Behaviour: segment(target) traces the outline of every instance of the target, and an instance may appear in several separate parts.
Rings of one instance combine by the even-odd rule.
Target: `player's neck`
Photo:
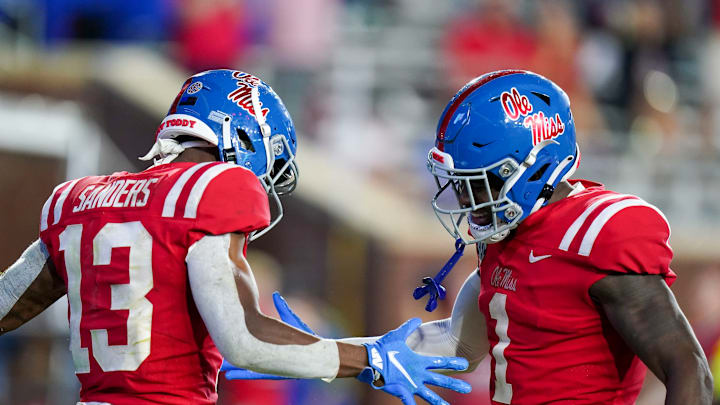
[[[212,148],[188,148],[178,155],[172,162],[193,162],[197,163],[218,161],[217,150]]]
[[[559,201],[568,196],[574,189],[574,188],[570,183],[566,181],[561,181],[555,189],[548,203],[549,204]]]

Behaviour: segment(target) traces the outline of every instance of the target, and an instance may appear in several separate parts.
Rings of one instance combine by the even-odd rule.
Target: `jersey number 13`
[[[110,311],[121,310],[128,310],[127,329],[127,345],[110,345],[108,341],[108,329],[91,329],[92,354],[103,371],[135,371],[150,354],[151,333],[153,304],[144,297],[153,287],[152,262],[152,237],[139,221],[123,223],[107,223],[95,236],[92,244],[93,266],[105,266],[110,264],[113,248],[128,247],[129,251],[128,269],[129,284],[111,284]],[[89,348],[81,347],[80,326],[82,315],[81,281],[83,273],[81,267],[81,242],[83,230],[83,224],[70,225],[59,235],[60,249],[64,253],[68,282],[68,298],[70,306],[70,347],[77,374],[90,373]],[[102,272],[104,267],[94,267],[95,271]]]

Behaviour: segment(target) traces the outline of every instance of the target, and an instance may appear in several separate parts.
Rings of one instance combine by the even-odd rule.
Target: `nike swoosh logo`
[[[417,388],[417,386],[412,379],[408,373],[398,360],[395,357],[397,353],[400,353],[397,351],[392,351],[388,352],[388,357],[390,361],[403,375],[410,382],[414,388]]]
[[[541,260],[551,257],[553,255],[548,255],[534,256],[532,249],[529,256],[529,262],[531,263],[535,263]]]

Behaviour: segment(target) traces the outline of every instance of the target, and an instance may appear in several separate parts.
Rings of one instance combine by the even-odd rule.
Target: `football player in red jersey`
[[[433,200],[434,210],[448,231],[466,244],[477,243],[478,267],[461,290],[458,302],[475,298],[480,304],[470,315],[457,316],[459,324],[449,323],[451,328],[464,329],[468,319],[484,322],[492,361],[491,395],[493,404],[571,403],[576,404],[634,404],[642,385],[647,367],[667,386],[666,404],[711,404],[712,382],[707,361],[686,319],[668,286],[677,278],[669,267],[672,255],[669,223],[657,208],[635,196],[608,191],[600,184],[584,180],[568,180],[580,162],[568,96],[550,80],[528,71],[507,70],[485,74],[466,84],[450,101],[439,120],[435,146],[428,155],[428,166],[440,188]]]
[[[471,371],[487,354],[491,354],[491,398],[492,404],[634,404],[643,384],[647,366],[667,387],[666,404],[712,404],[712,379],[705,356],[668,286],[677,278],[671,269],[670,227],[661,211],[636,196],[608,191],[600,183],[569,179],[580,161],[568,96],[558,86],[542,76],[527,71],[509,70],[484,74],[465,85],[450,101],[439,120],[435,145],[428,154],[428,167],[440,188],[431,204],[444,227],[457,239],[455,261],[466,244],[476,244],[479,266],[470,274],[457,296],[450,318],[423,324],[406,341],[414,351],[427,355],[458,355],[469,359]],[[429,311],[445,291],[439,283],[451,266],[416,290],[415,299],[430,292]],[[284,321],[301,326],[287,306],[277,306]],[[375,338],[359,338],[351,342],[372,342]]]
[[[118,172],[108,176],[94,176],[68,181],[57,186],[42,208],[39,237],[0,278],[0,333],[16,329],[66,293],[69,301],[70,350],[81,387],[80,401],[97,405],[164,404],[213,404],[217,401],[216,384],[222,358],[248,369],[291,377],[331,379],[352,376],[413,404],[415,394],[434,404],[447,403],[424,385],[428,383],[468,393],[469,384],[431,371],[438,368],[466,369],[466,359],[422,356],[411,351],[403,342],[421,321],[411,320],[377,341],[361,346],[315,337],[262,314],[258,309],[256,281],[244,256],[249,242],[263,234],[280,220],[283,209],[278,196],[294,190],[298,175],[295,159],[296,141],[292,119],[273,90],[254,75],[232,70],[214,70],[198,74],[187,80],[158,129],[156,143],[143,160],[155,159],[152,167],[139,173]],[[278,215],[271,219],[269,199],[276,205]]]

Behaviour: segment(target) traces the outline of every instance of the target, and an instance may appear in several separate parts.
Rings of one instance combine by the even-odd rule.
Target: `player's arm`
[[[52,263],[48,258],[47,250],[41,240],[35,240],[22,254],[15,263],[0,274],[0,334],[16,329],[40,313],[66,293],[66,288],[64,282],[51,267]]]
[[[609,275],[592,285],[589,291],[590,295],[600,306],[616,331],[620,334],[631,349],[665,385],[667,389],[666,404],[712,404],[712,379],[707,361],[699,344],[688,322],[663,278],[659,275],[619,274]]]
[[[488,353],[489,344],[487,335],[485,318],[479,310],[478,303],[478,298],[480,291],[480,279],[478,271],[474,271],[466,280],[457,295],[450,318],[424,323],[408,337],[406,344],[415,352],[429,356],[458,356],[467,359],[469,363],[469,368],[463,372],[472,372]],[[370,337],[368,338],[355,338],[343,339],[340,341],[358,344],[375,341],[379,337]]]
[[[235,365],[260,372],[299,378],[326,378],[356,376],[368,365],[366,350],[363,346],[351,345],[313,336],[259,312],[257,287],[251,270],[243,254],[245,236],[241,234],[227,234],[219,236],[205,236],[189,250],[187,261],[190,285],[196,305],[216,345],[227,361]]]

